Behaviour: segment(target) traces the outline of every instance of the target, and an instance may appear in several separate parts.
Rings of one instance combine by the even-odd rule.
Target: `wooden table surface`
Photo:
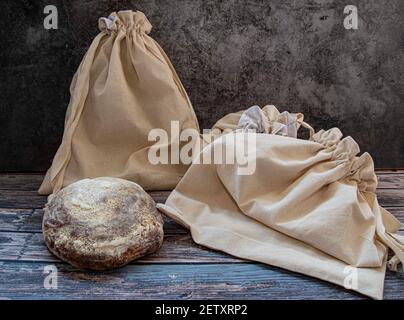
[[[43,178],[42,174],[0,174],[0,299],[365,299],[366,297],[326,282],[271,266],[239,259],[226,254],[207,249],[193,243],[189,232],[166,217],[164,244],[158,252],[117,270],[105,272],[92,272],[79,270],[57,259],[49,253],[42,239],[41,226],[43,207],[46,202],[46,197],[38,196],[36,191]],[[378,171],[379,185],[377,192],[380,204],[394,214],[400,221],[404,222],[404,171]],[[404,299],[404,276],[387,271],[385,284],[384,299]],[[58,289],[44,289],[44,268],[49,265],[57,266],[58,273]],[[169,192],[151,192],[152,197],[158,202],[164,202]]]

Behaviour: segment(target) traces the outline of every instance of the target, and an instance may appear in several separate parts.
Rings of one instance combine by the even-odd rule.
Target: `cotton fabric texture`
[[[142,12],[122,11],[99,20],[100,33],[91,44],[74,77],[71,86],[71,98],[66,115],[63,139],[43,182],[39,190],[39,194],[49,194],[83,178],[92,178],[103,176],[121,178],[134,181],[147,190],[162,190],[174,188],[189,166],[181,163],[168,165],[161,164],[153,165],[148,161],[148,150],[156,142],[147,140],[150,129],[161,128],[170,134],[170,121],[178,121],[180,130],[191,128],[199,131],[197,120],[187,94],[170,61],[160,46],[149,36],[152,26]],[[168,143],[164,147],[170,152],[172,146]]]
[[[228,135],[256,135],[256,152],[248,153],[249,161],[256,161],[256,171],[250,175],[238,175],[239,164],[193,164],[164,204],[157,205],[160,210],[189,229],[195,242],[213,249],[220,250],[241,258],[262,262],[325,280],[359,292],[375,299],[382,299],[388,247],[394,250],[395,256],[390,262],[390,269],[396,269],[399,262],[403,262],[403,238],[395,234],[401,225],[392,215],[379,206],[375,193],[377,181],[371,156],[367,153],[358,156],[360,151],[356,142],[350,137],[343,138],[339,129],[321,130],[314,134],[314,130],[304,122],[301,114],[279,113],[274,106],[267,106],[260,110],[255,107],[246,111],[228,115],[219,121],[214,127],[216,134],[230,129],[230,133],[221,135],[205,147],[202,153],[210,152],[217,145],[237,143],[237,139],[228,139]],[[310,130],[310,140],[296,139],[296,131],[302,125]],[[246,132],[245,128],[255,127],[260,133]]]
[[[306,125],[304,121],[304,117],[302,113],[289,113],[288,111],[280,112],[278,110],[274,105],[266,105],[262,109],[258,106],[253,106],[244,111],[244,110],[234,113],[230,113],[215,123],[211,130],[211,134],[215,135],[219,135],[239,129],[254,130],[258,133],[269,133],[297,138],[297,131],[302,125],[307,127],[309,130],[313,130],[311,127]]]

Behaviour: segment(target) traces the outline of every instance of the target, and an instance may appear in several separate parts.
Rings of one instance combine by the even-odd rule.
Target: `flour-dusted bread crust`
[[[163,241],[163,219],[157,210],[154,200],[136,183],[121,179],[104,177],[93,179],[84,179],[70,185],[50,197],[44,209],[43,228],[44,239],[50,251],[63,260],[79,268],[85,269],[104,270],[120,267],[138,258],[156,251],[161,245]]]

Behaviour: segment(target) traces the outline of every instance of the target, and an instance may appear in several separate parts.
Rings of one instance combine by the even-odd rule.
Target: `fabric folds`
[[[199,130],[197,119],[184,87],[164,51],[149,35],[152,27],[145,15],[139,11],[121,11],[99,20],[100,34],[95,38],[82,61],[72,81],[70,102],[66,113],[65,128],[62,142],[39,190],[39,194],[49,194],[83,178],[93,178],[101,176],[117,177],[133,181],[141,185],[145,190],[165,190],[174,188],[188,168],[189,164],[178,163],[170,165],[162,164],[152,164],[148,158],[148,151],[157,141],[149,141],[148,136],[151,130],[158,128],[168,133],[168,142],[161,147],[170,154],[172,147],[171,141],[177,138],[171,134],[171,121],[177,122],[180,130],[191,129]]]
[[[197,243],[243,258],[258,261],[316,277],[345,287],[377,299],[382,299],[388,247],[396,254],[389,264],[392,269],[397,269],[398,262],[403,262],[403,244],[396,232],[401,224],[390,214],[379,206],[375,194],[377,181],[371,156],[367,153],[358,156],[360,151],[356,142],[350,137],[343,138],[340,130],[336,128],[311,134],[310,140],[297,139],[291,123],[297,128],[302,125],[312,130],[303,120],[302,114],[294,117],[279,117],[280,113],[274,112],[277,116],[272,116],[263,109],[262,114],[255,109],[230,115],[219,121],[214,127],[223,133],[230,128],[230,133],[221,135],[205,148],[202,153],[210,153],[212,149],[235,148],[241,147],[242,141],[252,134],[256,139],[255,151],[247,153],[248,161],[255,163],[255,171],[248,175],[239,175],[240,163],[193,164],[164,205],[157,205],[160,210],[191,230],[193,238]],[[244,129],[252,126],[264,133],[251,133]],[[272,131],[282,125],[284,129]]]

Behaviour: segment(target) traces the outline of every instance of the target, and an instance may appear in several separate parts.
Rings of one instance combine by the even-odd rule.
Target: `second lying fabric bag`
[[[246,174],[239,174],[244,163],[194,163],[164,204],[157,205],[161,211],[191,230],[193,239],[199,244],[246,259],[258,261],[316,277],[348,288],[377,299],[382,299],[388,247],[396,253],[389,263],[391,269],[396,271],[398,263],[403,261],[403,239],[395,233],[401,224],[389,213],[379,206],[375,193],[377,182],[372,159],[367,152],[358,157],[359,147],[351,137],[342,138],[341,132],[336,128],[327,131],[321,130],[315,134],[312,128],[304,122],[302,114],[279,113],[274,106],[268,106],[261,110],[257,107],[224,118],[215,125],[215,131],[236,130],[217,138],[203,150],[201,157],[219,150],[234,150],[234,154],[250,137],[256,146],[246,152],[248,162],[256,169]],[[302,126],[310,129],[310,140],[296,139],[296,129]],[[245,128],[259,129],[259,133],[248,133]]]
[[[187,94],[167,56],[158,44],[149,36],[152,26],[142,12],[122,11],[99,20],[100,33],[94,40],[76,72],[71,85],[71,98],[66,115],[65,128],[62,142],[39,190],[39,194],[49,194],[83,178],[92,178],[102,176],[116,177],[134,181],[147,190],[162,190],[174,188],[189,166],[181,163],[175,164],[151,164],[148,158],[148,151],[155,142],[147,140],[150,131],[157,128],[165,130],[169,135],[168,143],[159,146],[170,152],[171,144],[171,122],[176,121],[180,130],[191,129],[199,130],[197,120]]]

